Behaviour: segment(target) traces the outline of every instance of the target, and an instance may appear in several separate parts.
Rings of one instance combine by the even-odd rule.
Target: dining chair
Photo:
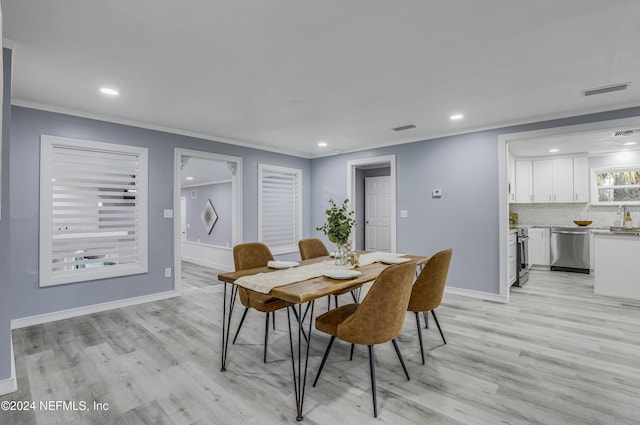
[[[443,341],[446,345],[446,340],[438,321],[435,310],[441,303],[443,295],[452,256],[452,249],[447,249],[436,253],[430,257],[414,283],[409,301],[407,310],[415,314],[417,324],[421,355],[423,364],[425,364],[422,333],[419,312],[425,313],[425,322],[427,319],[426,313],[430,311],[437,326]]]
[[[416,268],[416,261],[410,261],[390,266],[383,270],[377,278],[360,304],[355,303],[336,308],[317,317],[315,323],[316,329],[332,336],[331,337],[313,384],[315,388],[336,337],[352,344],[360,344],[368,346],[374,417],[377,417],[377,410],[374,345],[392,341],[394,347],[407,379],[411,380],[396,341],[402,330],[412,286],[413,278]]]
[[[245,309],[232,342],[235,343],[249,309],[253,309],[266,314],[263,361],[266,363],[267,357],[267,352],[270,314],[273,313],[273,325],[275,330],[275,311],[286,307],[286,302],[280,299],[248,289],[241,287],[237,287],[241,302]],[[268,262],[275,259],[267,246],[258,242],[254,242],[236,245],[233,249],[235,271],[239,271],[249,269],[267,266]]]
[[[330,254],[323,242],[319,239],[315,238],[301,239],[298,243],[301,259],[304,260],[316,258],[324,256],[329,256]],[[359,291],[361,286],[356,287],[358,288],[351,288],[342,290],[333,294],[336,308],[338,307],[338,296],[348,293],[352,295],[354,302],[358,302],[358,297],[356,296],[355,291]],[[327,295],[328,303],[328,310],[331,310],[331,295]]]

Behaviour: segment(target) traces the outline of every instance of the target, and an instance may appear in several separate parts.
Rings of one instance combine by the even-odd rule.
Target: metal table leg
[[[231,292],[229,300],[229,307],[228,316],[225,324],[225,316],[227,316],[227,307],[226,303],[227,293],[227,283],[224,283],[223,305],[222,336],[221,365],[221,372],[226,372],[226,362],[229,343],[230,327],[232,315],[235,304],[238,289],[237,285],[231,284]]]
[[[294,330],[291,325],[291,318],[290,309],[295,309],[297,305],[291,305],[287,302],[287,314],[289,327],[290,345],[293,376],[294,390],[296,401],[296,406],[297,412],[296,421],[303,421],[303,407],[306,383],[307,370],[309,354],[309,349],[311,341],[312,319],[309,320],[307,336],[303,338],[304,332],[303,327],[305,321],[295,320],[298,325],[298,330],[297,359],[295,353],[293,339],[293,334]],[[300,319],[304,316],[302,310],[302,305],[298,303],[298,310],[297,315]],[[302,364],[303,352],[303,340],[306,340],[306,349],[304,355],[304,365]],[[311,318],[313,317],[314,301],[311,301]]]

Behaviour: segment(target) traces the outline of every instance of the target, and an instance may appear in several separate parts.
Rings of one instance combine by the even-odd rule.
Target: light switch
[[[164,209],[164,218],[173,218],[173,210],[171,209]]]
[[[400,210],[400,217],[403,218],[408,218],[408,210]]]
[[[432,193],[432,197],[434,198],[438,198],[442,196],[442,192],[440,188],[435,188],[437,189],[433,189]]]

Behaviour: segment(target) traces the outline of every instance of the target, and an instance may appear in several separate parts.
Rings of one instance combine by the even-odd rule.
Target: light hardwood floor
[[[417,424],[579,424],[636,425],[640,420],[640,302],[593,295],[592,277],[567,273],[534,271],[526,287],[512,289],[512,301],[508,306],[448,294],[437,313],[449,344],[443,345],[436,329],[430,328],[425,335],[427,362],[421,365],[414,318],[409,314],[399,343],[412,378],[407,382],[390,343],[377,349],[378,419],[373,419],[366,348],[357,347],[353,362],[348,361],[349,346],[337,341],[316,389],[308,384],[304,406],[305,424],[347,424],[376,423],[400,425]],[[286,314],[277,314],[277,330],[271,334],[268,364],[262,364],[263,315],[249,313],[236,345],[231,346],[226,373],[220,373],[221,298],[223,285],[191,284],[181,297],[13,331],[19,391],[0,400],[40,401],[63,400],[108,403],[108,412],[31,411],[17,413],[0,411],[0,424],[275,424],[295,422],[295,404],[292,391]],[[315,331],[312,341],[309,377],[312,381],[329,338]],[[196,279],[206,283],[206,271],[196,270]],[[326,311],[326,302],[322,299],[315,310]],[[235,322],[239,321],[241,309],[236,308]]]

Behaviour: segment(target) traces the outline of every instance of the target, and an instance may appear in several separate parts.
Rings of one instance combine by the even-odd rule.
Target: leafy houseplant
[[[329,201],[331,208],[325,211],[327,219],[324,225],[315,229],[321,231],[327,236],[330,242],[337,244],[336,260],[336,264],[341,265],[346,264],[346,257],[345,244],[348,242],[352,229],[356,222],[354,218],[354,212],[347,209],[349,199],[345,199],[339,207],[332,198]]]
[[[327,236],[330,242],[340,244],[344,244],[348,241],[352,229],[356,222],[354,218],[353,219],[354,211],[347,211],[348,199],[345,199],[340,207],[336,204],[334,200],[330,199],[329,201],[331,208],[325,211],[327,216],[327,220],[323,226],[315,228],[316,230],[321,231]]]

